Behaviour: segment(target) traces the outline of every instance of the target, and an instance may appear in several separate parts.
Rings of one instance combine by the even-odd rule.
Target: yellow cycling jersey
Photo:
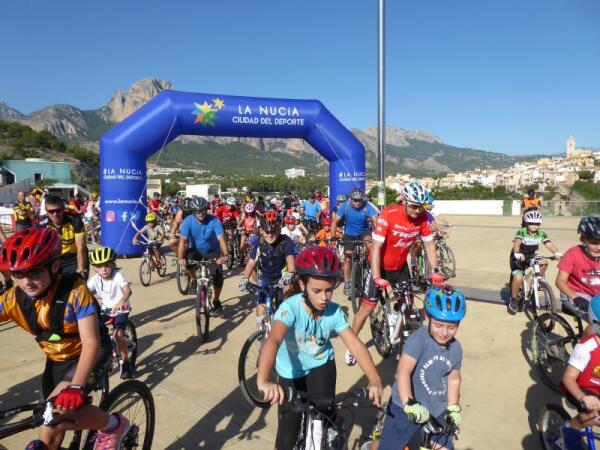
[[[49,219],[46,224],[46,226],[56,229],[62,241],[62,255],[75,255],[77,252],[77,247],[75,241],[76,236],[84,234],[84,227],[81,219],[77,216],[65,214],[63,220],[63,224],[59,227],[55,226]]]

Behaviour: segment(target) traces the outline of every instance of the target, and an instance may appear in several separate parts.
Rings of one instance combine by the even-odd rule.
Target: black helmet
[[[536,192],[535,189],[529,189],[527,192],[529,196],[534,196]]]
[[[580,235],[585,238],[600,238],[600,217],[596,216],[588,216],[586,217],[582,217],[578,226],[577,230]]]
[[[350,193],[350,198],[353,200],[364,200],[365,196],[365,193],[359,188],[354,188]]]
[[[190,210],[191,206],[192,199],[188,197],[185,197],[182,202],[181,207],[184,212],[188,212]]]
[[[190,205],[190,209],[193,211],[207,211],[210,207],[209,202],[203,197],[198,196],[194,196],[191,201]]]

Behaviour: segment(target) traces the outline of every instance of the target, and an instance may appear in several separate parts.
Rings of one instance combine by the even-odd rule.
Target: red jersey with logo
[[[234,207],[230,210],[228,205],[223,205],[216,209],[215,215],[220,221],[223,225],[226,222],[234,222],[238,218],[240,214],[238,210]]]
[[[577,246],[568,250],[561,259],[558,265],[559,270],[563,271],[569,274],[568,280],[567,280],[569,287],[577,293],[586,294],[592,297],[600,293],[600,260],[597,261],[587,255],[582,246]]]
[[[600,346],[597,338],[595,334],[584,338],[576,345],[569,359],[568,364],[581,372],[577,378],[577,383],[580,388],[592,391],[595,395],[600,395]]]
[[[433,240],[431,227],[426,216],[423,212],[415,219],[410,218],[404,209],[403,205],[394,205],[389,207],[384,208],[379,217],[376,228],[373,234],[373,240],[383,243],[381,254],[381,267],[386,270],[400,270],[405,266],[408,253],[412,244],[419,237],[425,242]]]
[[[247,233],[251,233],[256,231],[258,227],[258,219],[257,221],[258,216],[256,215],[251,216],[249,215],[245,215],[242,221],[242,226],[243,230]]]

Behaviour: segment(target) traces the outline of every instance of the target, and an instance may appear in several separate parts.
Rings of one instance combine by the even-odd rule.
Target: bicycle
[[[132,373],[135,374],[138,348],[137,332],[134,324],[130,318],[128,318],[126,326],[124,330],[124,337],[127,348],[128,358]],[[101,310],[101,316],[103,321],[108,328],[109,335],[111,336],[112,350],[112,365],[111,372],[112,372],[119,368],[119,352],[117,344],[113,337],[114,331],[113,327],[114,323],[114,317],[112,314],[112,310],[110,308]]]
[[[270,332],[273,318],[283,296],[282,285],[281,280],[270,284],[260,285],[252,283],[248,285],[247,291],[255,293],[264,301],[266,315],[262,319],[262,329],[258,328],[258,320],[257,323],[257,330],[250,335],[245,342],[241,350],[238,362],[238,379],[243,396],[250,404],[261,408],[265,408],[269,406],[269,402],[265,402],[262,398],[262,394],[258,389],[256,382],[259,355],[264,343]]]
[[[540,263],[543,260],[557,260],[554,256],[548,257],[536,255],[529,260],[529,265],[526,269],[518,296],[518,310],[522,310],[524,306],[529,313],[532,319],[537,319],[539,311],[553,311],[556,300],[554,293],[549,283],[545,279],[545,275],[541,272]],[[512,273],[510,282],[512,287]],[[540,291],[544,293],[540,297]]]
[[[350,240],[353,247],[353,252],[351,258],[351,263],[350,294],[349,298],[352,304],[353,310],[356,313],[360,307],[361,298],[364,291],[364,285],[366,274],[368,270],[368,264],[365,257],[364,241],[361,239]]]
[[[413,250],[414,246],[418,245],[418,248],[416,258],[416,266],[411,266],[411,276],[417,280],[417,285],[421,286],[423,290],[427,283],[428,278],[431,270],[424,246],[421,240],[419,238],[413,245],[409,254],[413,255]]]
[[[160,267],[157,267],[154,258],[151,248],[152,243],[147,242],[145,243],[141,243],[145,248],[139,268],[139,278],[142,285],[146,287],[149,286],[152,275],[152,271],[156,271],[160,278],[164,278],[166,275],[167,266],[165,254],[160,253]]]
[[[448,245],[445,239],[442,234],[436,233],[434,237],[434,241],[436,248],[436,253],[438,261],[438,265],[442,273],[446,279],[454,278],[456,275],[456,262],[454,254],[452,250]]]
[[[560,392],[559,386],[570,355],[583,334],[583,325],[580,318],[577,316],[578,329],[577,334],[569,324],[566,319],[556,313],[548,312],[539,316],[534,322],[532,329],[531,349],[533,362],[540,374],[544,382],[553,390]]]
[[[179,292],[183,295],[187,295],[189,289],[190,283],[190,279],[186,269],[184,266],[182,267],[177,260],[176,273],[176,282]]]
[[[538,433],[541,443],[542,448],[548,450],[561,450],[566,449],[562,433],[562,428],[566,421],[571,420],[570,416],[563,407],[555,404],[546,404],[539,414],[537,424]],[[592,426],[586,426],[583,431],[578,431],[581,439],[584,439],[587,445],[585,448],[589,450],[596,450],[596,441],[600,441],[600,433],[594,433]],[[582,405],[576,405],[578,411],[580,412],[585,410]],[[596,423],[596,418],[591,419]]]
[[[224,223],[226,242],[227,240],[228,257],[226,263],[227,268],[230,270],[232,269],[236,260],[240,258],[240,236],[239,231],[237,228],[237,222],[227,221]]]
[[[209,265],[213,265],[217,263],[218,258],[204,259],[198,261],[188,261],[188,267],[194,269],[196,273],[197,287],[195,301],[195,319],[197,336],[203,344],[208,340],[210,315],[212,307],[211,303],[213,294],[212,289],[212,280]]]
[[[131,425],[121,445],[121,449],[128,450],[138,449],[145,450],[151,450],[155,423],[155,410],[153,397],[149,388],[139,380],[128,380],[121,383],[113,390],[108,393],[108,374],[112,365],[109,360],[97,375],[91,373],[91,379],[86,388],[87,394],[99,390],[101,394],[98,404],[101,409],[108,413],[119,412],[128,419]],[[0,425],[0,440],[24,431],[37,428],[44,424],[51,426],[58,424],[53,413],[53,405],[51,401],[14,407],[0,412],[0,420],[9,419],[21,413],[31,411],[32,415],[19,421]],[[72,432],[71,443],[65,448],[69,450],[92,450],[95,445],[96,430],[77,430]],[[88,397],[86,401],[89,404],[93,403],[92,397]]]
[[[425,318],[422,309],[415,308],[415,296],[413,287],[417,280],[411,279],[400,283],[394,283],[391,287],[394,297],[390,300],[387,290],[380,298],[376,308],[371,312],[370,319],[371,333],[378,353],[383,357],[388,356],[396,346],[400,352],[407,338],[415,331],[421,327]]]
[[[299,391],[292,388],[286,388],[286,400],[294,411],[303,413],[295,448],[297,450],[344,450],[348,449],[349,436],[354,423],[354,415],[351,408],[358,407],[374,407],[368,398],[368,391],[364,388],[359,388],[352,392],[342,393],[331,399],[311,399],[306,392]],[[332,418],[320,412],[317,408],[332,407],[336,410]]]
[[[84,215],[83,219],[84,225],[84,229],[87,243],[94,244],[99,244],[101,239],[101,228],[100,221],[96,218],[92,217],[87,219]]]

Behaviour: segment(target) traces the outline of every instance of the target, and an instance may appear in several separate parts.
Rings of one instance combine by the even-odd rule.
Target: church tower
[[[576,141],[574,136],[570,135],[567,140],[567,157],[568,159],[574,157],[576,152]]]

